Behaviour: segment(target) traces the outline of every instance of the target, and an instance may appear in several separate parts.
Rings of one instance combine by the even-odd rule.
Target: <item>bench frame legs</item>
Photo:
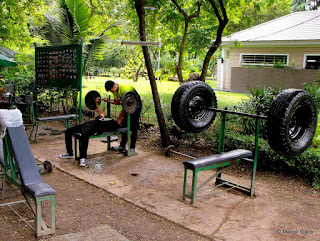
[[[40,237],[46,235],[51,234],[55,232],[55,195],[49,195],[47,196],[37,197],[35,198],[36,210],[36,224],[37,228],[36,229],[37,237]],[[49,200],[51,203],[51,226],[49,229],[48,227],[44,222],[42,219],[42,215],[41,210],[42,206],[42,202],[46,200]]]
[[[224,192],[230,189],[236,189],[244,192],[250,195],[251,198],[253,198],[255,194],[255,177],[257,165],[258,153],[259,140],[260,124],[260,120],[258,116],[256,118],[255,145],[253,159],[240,159],[222,163],[206,167],[202,167],[193,169],[189,168],[186,165],[184,168],[184,173],[183,194],[182,198],[185,202],[185,198],[189,198],[191,204],[195,204],[196,198],[214,195]],[[250,188],[227,180],[222,178],[222,174],[225,169],[232,166],[232,165],[242,163],[243,161],[247,161],[252,162],[253,166],[252,168],[251,183]],[[197,196],[197,192],[204,191],[202,188],[215,178],[216,179],[215,184],[213,188],[222,186],[229,187],[225,190],[221,191],[211,194]],[[222,153],[224,150],[225,133],[226,117],[227,112],[221,112],[221,119],[219,140],[218,151]],[[198,176],[198,172],[207,170],[216,169],[216,173],[207,179],[207,180],[197,187]],[[188,169],[193,171],[192,180],[191,192],[187,192],[187,179]],[[206,189],[212,189],[211,187]]]

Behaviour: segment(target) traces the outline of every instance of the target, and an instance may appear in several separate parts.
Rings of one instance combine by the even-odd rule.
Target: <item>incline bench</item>
[[[183,201],[186,197],[191,199],[191,204],[195,203],[197,190],[200,191],[202,187],[203,187],[210,181],[214,178],[216,178],[216,185],[225,185],[229,184],[234,186],[235,184],[221,178],[221,174],[225,168],[231,165],[236,163],[240,163],[241,159],[246,158],[252,157],[252,152],[248,150],[241,149],[238,149],[219,154],[203,157],[183,162],[185,170],[184,178],[183,193]],[[206,181],[197,188],[197,182],[198,172],[213,169],[218,168],[218,171]],[[186,194],[187,176],[187,170],[189,169],[193,172],[191,193]]]
[[[55,195],[56,191],[47,184],[42,181],[37,165],[30,147],[30,145],[23,125],[15,127],[7,127],[6,134],[3,139],[3,144],[4,162],[6,177],[10,182],[19,188],[35,215],[36,219],[36,233],[37,237],[54,233],[55,231]],[[51,201],[51,222],[50,227],[43,221],[41,209],[42,209],[42,202],[46,200]],[[16,109],[11,111],[17,111]]]

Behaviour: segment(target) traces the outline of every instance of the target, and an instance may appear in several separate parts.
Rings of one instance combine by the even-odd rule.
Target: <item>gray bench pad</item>
[[[227,152],[213,155],[190,160],[183,162],[183,164],[187,167],[191,169],[194,169],[202,167],[207,167],[212,165],[219,164],[226,162],[244,158],[252,157],[252,152],[248,150],[242,149],[238,149]]]
[[[17,164],[21,178],[22,183],[27,191],[29,191],[36,197],[48,195],[52,195],[57,192],[47,184],[43,182],[40,176],[39,170],[37,166],[27,137],[23,126],[22,125],[18,127],[8,127],[7,130],[15,160]]]
[[[38,197],[50,195],[54,195],[56,192],[55,190],[50,187],[47,183],[43,183],[37,183],[33,184],[25,185],[25,189],[35,197]]]

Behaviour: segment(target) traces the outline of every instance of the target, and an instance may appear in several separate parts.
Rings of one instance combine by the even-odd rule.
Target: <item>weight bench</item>
[[[216,178],[216,186],[226,185],[243,189],[250,190],[250,188],[245,187],[238,184],[233,183],[227,180],[221,179],[221,174],[225,168],[229,167],[234,164],[241,162],[243,158],[247,158],[252,157],[252,152],[248,150],[242,149],[238,149],[227,152],[213,155],[190,160],[183,162],[185,170],[184,176],[183,197],[184,201],[186,197],[191,199],[191,204],[195,204],[194,203],[196,199],[196,195],[197,191],[201,191],[201,188],[208,184],[212,179]],[[218,169],[216,173],[197,188],[197,182],[198,172],[217,168]],[[188,169],[193,172],[191,193],[186,193],[187,173]]]
[[[120,134],[127,133],[127,146],[129,147],[125,154],[127,156],[137,155],[137,152],[130,152],[131,133],[130,132],[130,114],[128,114],[127,123],[127,127],[123,127],[113,131],[104,132],[98,135],[93,135],[88,139],[107,137],[107,151],[112,150],[111,145],[111,136],[114,135]],[[75,159],[78,160],[79,158],[77,152],[78,154],[78,147],[77,149],[78,143],[77,145],[78,140],[80,143],[80,139],[79,139],[81,135],[80,133],[75,133],[74,136],[75,140],[74,144],[75,154]],[[80,144],[79,142],[79,146],[80,148]]]
[[[6,126],[6,134],[3,138],[4,169],[4,175],[10,182],[19,188],[35,215],[36,219],[36,236],[40,237],[44,235],[55,233],[55,195],[56,191],[47,184],[42,181],[37,164],[35,160],[23,125],[15,126]],[[42,209],[42,202],[46,200],[51,201],[51,228],[43,221],[41,209]],[[11,110],[15,112],[19,110]],[[4,125],[2,121],[0,125]],[[9,112],[8,116],[10,116]]]
[[[30,141],[31,139],[35,128],[35,133],[33,143],[34,141],[35,143],[38,130],[39,124],[40,126],[43,122],[54,121],[59,120],[67,129],[69,126],[69,125],[68,121],[72,119],[77,119],[77,115],[75,114],[71,114],[67,115],[52,116],[46,117],[38,117],[36,118],[36,122],[31,131],[29,138]]]

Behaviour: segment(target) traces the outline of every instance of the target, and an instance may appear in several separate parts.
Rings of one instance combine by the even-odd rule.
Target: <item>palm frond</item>
[[[91,58],[100,59],[102,59],[105,48],[108,41],[108,35],[106,35],[106,32],[111,29],[121,24],[125,20],[120,20],[110,25],[102,31],[100,35],[96,38],[89,39],[89,43],[85,45],[85,51],[86,55],[84,63],[84,71],[86,71],[86,69]]]
[[[65,39],[64,43],[74,43],[78,41],[77,34],[78,33],[74,32],[74,21],[73,17],[70,12],[66,4],[61,4],[58,10],[59,22],[59,26],[61,34],[63,39]],[[62,0],[60,0],[60,2],[65,2]]]
[[[45,21],[43,26],[42,29],[42,33],[43,37],[49,41],[50,45],[54,45],[61,44],[62,41],[63,43],[63,38],[62,40],[61,35],[58,23],[58,19],[55,17],[49,14],[45,14],[44,17]]]
[[[66,4],[70,13],[74,20],[73,31],[78,34],[77,38],[82,38],[80,37],[86,36],[85,35],[89,28],[89,24],[91,16],[92,16],[91,11],[92,11],[91,6],[90,6],[83,1],[81,0],[65,0]]]

